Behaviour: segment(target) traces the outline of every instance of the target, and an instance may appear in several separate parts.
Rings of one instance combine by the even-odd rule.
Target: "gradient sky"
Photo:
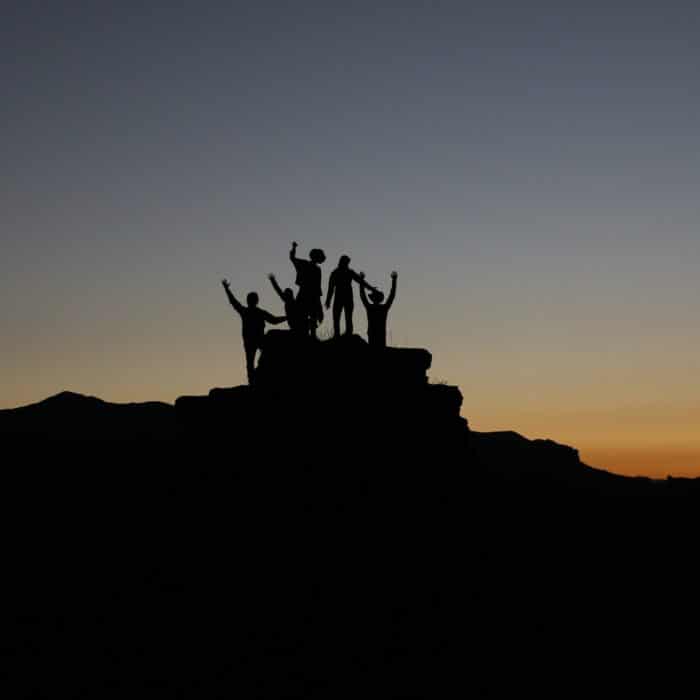
[[[700,474],[698,316],[700,245],[700,6],[694,2],[539,1],[435,2],[42,2],[5,3],[0,32],[0,82],[3,86],[0,291],[0,408],[30,403],[67,388],[113,401],[166,400],[245,382],[239,323],[218,282],[227,275],[238,294],[259,290],[262,306],[278,314],[280,306],[264,275],[274,271],[284,286],[294,281],[287,255],[291,240],[327,251],[324,282],[340,254],[347,253],[371,281],[387,287],[391,269],[399,270],[399,294],[390,319],[391,342],[433,351],[432,379],[459,384],[465,396],[463,414],[477,430],[509,429],[574,445],[589,464],[631,474]]]

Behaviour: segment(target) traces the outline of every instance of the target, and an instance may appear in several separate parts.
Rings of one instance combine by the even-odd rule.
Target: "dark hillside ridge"
[[[541,696],[549,684],[555,697],[568,696],[572,684],[591,698],[611,687],[611,671],[600,662],[608,643],[622,698],[651,687],[648,669],[638,676],[639,690],[619,666],[620,650],[638,641],[655,656],[672,639],[688,639],[673,628],[695,605],[696,499],[657,497],[698,493],[692,481],[653,482],[620,477],[582,464],[575,449],[546,440],[528,440],[515,433],[473,433],[459,413],[463,397],[457,387],[429,384],[430,352],[400,348],[374,354],[359,337],[304,345],[284,333],[269,333],[255,386],[214,389],[204,396],[181,397],[175,404],[116,405],[66,392],[33,406],[0,412],[0,439],[20,449],[0,470],[6,528],[3,593],[17,619],[9,631],[24,689],[55,680],[72,669],[76,688],[93,676],[98,698],[111,688],[121,698],[134,686],[188,692],[187,697],[362,698],[370,687],[391,698],[475,697]],[[668,698],[666,674],[657,695]],[[552,668],[567,677],[561,685]]]
[[[428,383],[432,356],[426,349],[400,348],[373,349],[358,335],[323,342],[296,337],[286,330],[267,333],[258,366],[255,385],[213,389],[205,396],[180,396],[174,406],[159,402],[116,404],[66,391],[33,405],[0,411],[0,435],[6,444],[36,449],[59,442],[71,442],[74,455],[82,443],[92,443],[91,455],[99,454],[98,444],[126,445],[134,443],[160,445],[148,462],[179,460],[185,452],[199,468],[210,458],[216,463],[291,470],[295,465],[332,471],[335,467],[351,475],[420,473],[424,479],[493,480],[516,489],[567,488],[589,493],[631,494],[692,493],[700,489],[700,479],[670,479],[662,482],[621,476],[582,464],[576,449],[548,440],[529,440],[514,432],[473,433],[460,413],[462,395],[457,386]]]
[[[107,402],[95,397],[84,396],[67,390],[37,403],[13,409],[0,409],[0,434],[6,438],[14,438],[57,441],[101,441],[168,440],[174,437],[174,410],[171,405],[161,402],[153,402],[118,404]]]

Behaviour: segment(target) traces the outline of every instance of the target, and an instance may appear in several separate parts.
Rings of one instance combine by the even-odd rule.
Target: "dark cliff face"
[[[386,467],[401,467],[420,458],[437,459],[464,453],[468,440],[467,422],[459,414],[463,397],[457,387],[428,384],[426,371],[430,368],[431,356],[426,350],[390,348],[374,351],[358,335],[325,342],[297,338],[286,332],[272,332],[267,335],[261,356],[255,386],[212,390],[207,397],[182,397],[175,402],[179,430],[184,439],[209,442],[230,438],[238,449],[252,450],[259,460],[270,454],[287,462],[368,464],[380,459]]]
[[[428,350],[407,348],[371,348],[360,336],[354,335],[323,342],[318,342],[306,337],[298,338],[286,331],[272,331],[266,335],[256,375],[256,385],[268,389],[333,389],[356,392],[378,390],[386,392],[388,399],[390,389],[413,388],[427,384],[427,373],[433,358]]]
[[[549,440],[529,440],[514,432],[472,433],[460,412],[463,396],[456,386],[429,384],[427,374],[433,359],[427,350],[404,348],[373,349],[358,335],[322,342],[296,337],[285,331],[272,331],[266,335],[254,386],[211,390],[207,396],[180,397],[175,404],[179,435],[185,443],[215,450],[217,445],[228,445],[232,459],[248,465],[299,465],[330,470],[344,468],[359,476],[394,474],[402,484],[411,475],[442,488],[470,489],[478,484],[533,494],[539,498],[563,489],[616,494],[634,485],[636,491],[651,484],[646,480],[638,482],[582,464],[575,449]]]

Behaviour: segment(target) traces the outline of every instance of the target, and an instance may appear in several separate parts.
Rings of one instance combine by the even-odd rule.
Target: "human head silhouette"
[[[325,253],[320,249],[315,249],[311,250],[309,255],[310,259],[313,263],[319,264],[323,263],[326,259]]]
[[[339,260],[338,266],[342,268],[348,268],[351,260],[349,256],[345,255],[342,255]]]
[[[375,304],[381,304],[384,299],[384,294],[380,291],[377,290],[370,292],[369,297],[370,301]]]
[[[255,292],[250,292],[247,296],[247,303],[249,307],[257,307],[257,306],[259,302],[259,297],[257,293]]]

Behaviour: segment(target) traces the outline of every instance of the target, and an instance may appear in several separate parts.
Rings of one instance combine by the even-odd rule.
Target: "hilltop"
[[[268,332],[256,375],[256,385],[212,389],[205,395],[179,397],[173,405],[161,402],[117,404],[67,391],[32,405],[0,411],[0,435],[7,445],[32,450],[58,449],[56,445],[70,445],[71,459],[79,460],[82,443],[93,460],[103,442],[112,445],[102,457],[107,461],[134,443],[152,466],[177,463],[184,455],[198,454],[217,463],[221,456],[269,471],[282,464],[286,471],[296,466],[355,471],[356,475],[420,472],[424,478],[498,482],[508,488],[568,488],[582,493],[654,495],[690,489],[700,480],[670,480],[666,483],[617,475],[582,463],[576,449],[550,440],[529,440],[515,432],[474,432],[460,413],[463,399],[459,387],[427,380],[433,356],[425,349],[387,348],[377,352],[357,335],[323,342],[296,337],[287,331]]]
[[[117,405],[67,392],[30,406],[0,412],[0,435],[9,457],[0,473],[10,536],[6,550],[5,596],[18,612],[14,643],[30,650],[27,679],[38,662],[52,662],[58,648],[79,659],[81,672],[122,689],[130,673],[151,688],[191,690],[193,695],[250,677],[256,686],[250,697],[360,697],[368,687],[384,687],[386,697],[443,697],[459,686],[471,695],[512,696],[528,685],[522,674],[555,662],[593,694],[603,680],[598,667],[580,673],[581,640],[592,637],[599,656],[606,642],[671,636],[666,621],[682,615],[693,594],[684,589],[686,553],[692,551],[692,529],[682,523],[696,514],[696,486],[619,477],[583,464],[575,449],[547,440],[528,440],[514,432],[477,433],[460,414],[462,395],[456,386],[429,384],[430,352],[420,349],[391,349],[376,354],[357,336],[316,344],[281,332],[268,334],[255,385],[213,389],[205,395],[182,397],[175,402]],[[647,606],[651,596],[665,603],[657,616]]]

